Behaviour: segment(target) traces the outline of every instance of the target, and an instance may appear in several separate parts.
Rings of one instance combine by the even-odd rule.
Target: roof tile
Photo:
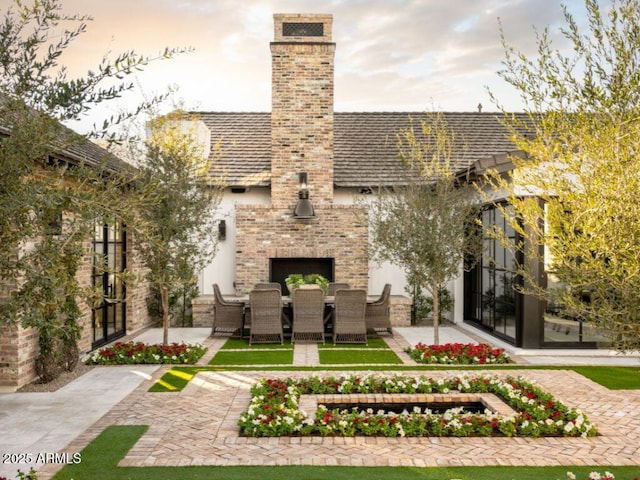
[[[397,133],[410,127],[412,118],[416,126],[424,116],[424,112],[375,112],[347,113],[335,112],[334,117],[334,182],[337,187],[373,187],[379,185],[392,185],[403,181],[403,169],[399,159],[396,138]],[[212,174],[225,177],[229,186],[270,185],[271,145],[271,113],[196,112],[196,114],[211,130],[211,145],[221,141],[220,159],[216,163]],[[513,151],[515,147],[509,137],[507,128],[502,124],[500,113],[487,113],[443,112],[444,119],[459,141],[453,155],[459,171],[468,168],[478,160]]]

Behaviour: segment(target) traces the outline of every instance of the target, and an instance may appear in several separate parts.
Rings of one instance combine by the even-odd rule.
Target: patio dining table
[[[249,307],[250,303],[250,295],[243,295],[229,296],[225,295],[225,300],[234,302],[243,303],[245,307]],[[324,301],[325,305],[333,305],[335,302],[335,296],[324,296]],[[293,302],[291,296],[282,295],[282,299],[283,305],[289,305]],[[377,295],[367,295],[367,303],[371,303],[376,301],[380,297]]]

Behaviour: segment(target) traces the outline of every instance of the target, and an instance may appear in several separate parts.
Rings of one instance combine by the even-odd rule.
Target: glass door
[[[125,267],[125,235],[122,225],[116,221],[110,224],[96,225],[93,242],[94,261],[93,266],[93,287],[102,294],[102,302],[93,311],[92,329],[93,333],[92,344],[94,348],[125,335],[126,329],[126,316],[125,289],[121,275]]]
[[[515,344],[519,338],[518,314],[519,296],[515,287],[518,286],[519,278],[516,273],[516,257],[512,251],[504,245],[500,239],[489,233],[493,228],[502,231],[511,244],[515,244],[518,239],[516,232],[504,217],[500,209],[492,207],[484,208],[482,215],[482,228],[485,233],[483,241],[484,249],[482,258],[472,271],[465,275],[465,289],[469,295],[469,299],[465,305],[465,319],[471,320],[497,336]],[[512,213],[511,209],[507,207],[507,214]]]

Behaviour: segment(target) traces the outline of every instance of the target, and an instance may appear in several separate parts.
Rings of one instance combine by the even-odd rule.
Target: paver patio
[[[600,435],[593,438],[456,438],[306,437],[254,438],[240,437],[236,423],[249,404],[251,386],[262,377],[308,376],[310,372],[276,372],[252,371],[201,372],[180,393],[148,393],[148,389],[169,367],[163,367],[64,450],[79,451],[109,425],[150,425],[149,429],[121,462],[120,466],[254,465],[437,466],[528,465],[640,465],[640,391],[611,391],[572,371],[566,370],[510,370],[498,374],[522,376],[538,384],[568,406],[580,408],[598,428]],[[224,339],[209,340],[209,359],[223,343]],[[448,376],[451,372],[441,371],[419,372],[415,375]],[[47,466],[41,471],[44,479],[53,472],[53,466]],[[319,367],[313,374],[340,375],[336,371],[325,372]],[[401,341],[391,341],[391,347],[398,350],[404,346]],[[304,358],[315,358],[308,351]],[[345,373],[356,373],[345,368]]]

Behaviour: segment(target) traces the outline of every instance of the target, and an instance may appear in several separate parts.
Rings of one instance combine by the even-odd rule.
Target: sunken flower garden
[[[322,378],[316,376],[300,379],[263,379],[252,388],[252,398],[248,410],[240,417],[239,424],[243,435],[261,437],[296,435],[347,436],[358,435],[396,437],[415,436],[478,436],[535,437],[544,436],[587,437],[597,435],[596,427],[578,410],[569,408],[535,385],[520,378],[500,378],[493,376],[460,377],[456,376],[444,379],[422,377],[365,375],[367,376],[331,377]],[[348,408],[332,407],[336,402],[325,404],[318,402],[316,412],[306,411],[301,407],[301,396],[318,395],[339,397],[354,394],[371,395],[375,398],[384,398],[390,394],[430,395],[434,398],[441,395],[453,397],[452,393],[493,394],[510,407],[511,414],[502,414],[488,408],[470,410],[463,406],[443,409],[435,407],[403,406],[401,411],[392,407],[388,410],[365,403]]]

